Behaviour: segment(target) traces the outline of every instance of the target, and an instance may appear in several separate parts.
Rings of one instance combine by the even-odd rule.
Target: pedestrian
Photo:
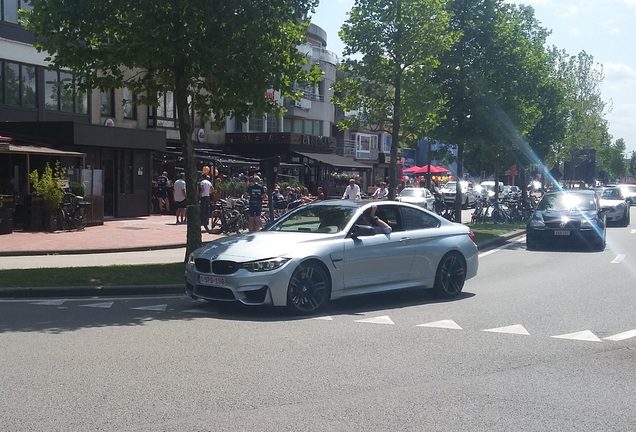
[[[317,200],[320,201],[324,200],[326,199],[323,188],[319,186],[317,189]]]
[[[372,196],[375,199],[381,200],[385,200],[388,199],[388,190],[385,182],[381,182],[379,187],[375,190]]]
[[[253,178],[253,183],[247,187],[247,192],[249,195],[249,200],[248,215],[249,219],[248,224],[248,228],[250,232],[260,231],[261,225],[261,216],[263,204],[263,197],[265,194],[265,188],[260,183],[260,177],[256,174]]]
[[[200,210],[201,224],[207,227],[210,214],[210,196],[214,191],[211,183],[207,175],[204,172],[201,177],[201,180],[199,188],[200,204]]]
[[[186,203],[186,190],[185,173],[181,172],[178,178],[175,182],[173,186],[173,199],[175,204],[176,210],[176,224],[185,224],[187,220]]]
[[[351,178],[349,181],[349,184],[345,189],[342,199],[345,199],[356,200],[361,198],[360,187],[356,184],[355,179]]]
[[[159,206],[160,212],[165,212],[163,211],[169,212],[168,187],[169,180],[167,176],[167,172],[163,171],[162,175],[157,177],[157,190]]]

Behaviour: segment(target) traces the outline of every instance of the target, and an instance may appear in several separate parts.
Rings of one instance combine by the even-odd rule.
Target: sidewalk
[[[0,256],[25,256],[63,254],[89,254],[111,252],[136,251],[163,249],[182,248],[186,246],[187,225],[176,225],[175,215],[151,215],[144,217],[105,220],[104,225],[90,226],[80,231],[31,232],[25,231],[15,231],[10,234],[0,235]],[[219,236],[207,234],[203,229],[202,237],[204,242],[211,241]]]

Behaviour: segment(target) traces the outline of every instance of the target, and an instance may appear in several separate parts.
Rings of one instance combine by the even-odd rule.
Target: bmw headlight
[[[251,272],[263,272],[272,271],[277,269],[281,267],[291,259],[288,258],[273,258],[262,260],[248,262],[243,264],[243,268]]]
[[[536,218],[532,218],[529,223],[529,227],[537,229],[545,228],[545,223],[543,219]]]

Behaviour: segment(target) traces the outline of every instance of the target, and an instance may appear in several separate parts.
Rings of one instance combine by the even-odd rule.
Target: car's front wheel
[[[466,277],[466,266],[463,258],[458,252],[448,252],[441,260],[438,266],[435,279],[434,290],[437,295],[444,298],[452,298],[458,295],[463,288]]]
[[[325,306],[329,302],[331,290],[331,281],[328,273],[319,263],[302,263],[294,271],[290,279],[287,295],[287,306],[290,311],[296,314],[301,314],[305,315],[314,313]]]

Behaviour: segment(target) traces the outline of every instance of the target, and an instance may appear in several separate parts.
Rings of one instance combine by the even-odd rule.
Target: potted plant
[[[64,193],[60,185],[64,178],[65,172],[57,161],[53,170],[47,162],[41,177],[36,169],[29,174],[29,178],[36,194],[41,196],[43,200],[44,220],[45,229],[49,231],[53,231],[58,228],[55,219],[56,210],[63,199]]]

